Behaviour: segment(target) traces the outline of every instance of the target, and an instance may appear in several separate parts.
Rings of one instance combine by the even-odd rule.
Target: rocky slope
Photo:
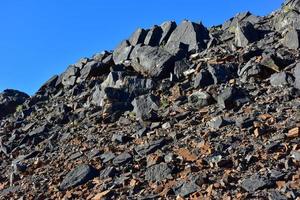
[[[7,90],[0,94],[0,195],[1,199],[164,199],[270,199],[274,200],[295,199],[300,195],[300,66],[299,51],[300,41],[300,0],[287,0],[280,9],[264,17],[255,16],[248,12],[239,14],[227,21],[223,25],[207,28],[201,24],[185,21],[178,24],[170,21],[148,29],[137,29],[129,39],[123,41],[113,52],[104,52],[89,58],[82,58],[76,63],[69,66],[63,74],[53,77],[42,86],[33,97],[14,90]]]

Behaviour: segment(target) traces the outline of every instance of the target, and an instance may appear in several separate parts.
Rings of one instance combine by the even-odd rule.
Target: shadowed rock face
[[[29,97],[28,95],[22,92],[15,90],[7,89],[9,90],[5,90],[1,93],[0,94],[0,119],[6,116],[15,112],[17,107],[18,106],[24,103]]]
[[[248,12],[238,14],[221,25],[205,28],[202,24],[191,22],[186,20],[178,24],[168,21],[150,28],[138,28],[129,38],[125,38],[115,50],[98,53],[89,58],[82,58],[76,63],[69,65],[64,73],[51,77],[32,97],[15,90],[5,90],[0,96],[0,199],[174,199],[178,198],[195,199],[217,198],[233,199],[238,195],[240,199],[295,199],[300,195],[299,191],[300,85],[299,32],[299,1],[290,0],[285,2],[280,9],[267,16],[256,16]]]

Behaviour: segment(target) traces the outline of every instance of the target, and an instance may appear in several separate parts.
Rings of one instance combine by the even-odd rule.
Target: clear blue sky
[[[0,0],[0,7],[0,85],[0,91],[9,88],[21,90],[33,95],[41,85],[53,75],[63,72],[69,64],[75,63],[80,57],[87,57],[103,50],[113,50],[121,40],[127,38],[138,27],[148,28],[155,24],[159,24],[167,20],[174,20],[178,22],[184,19],[195,21],[201,21],[208,26],[220,24],[237,13],[248,10],[257,15],[265,15],[280,7],[283,0],[154,0],[148,1],[126,0],[8,0]]]

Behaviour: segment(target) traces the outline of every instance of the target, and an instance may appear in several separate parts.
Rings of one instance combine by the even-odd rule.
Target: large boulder
[[[136,30],[131,36],[129,40],[129,41],[132,46],[136,46],[138,44],[144,43],[144,41],[147,35],[148,31],[149,30],[145,30],[140,28]]]
[[[289,27],[282,41],[283,45],[290,49],[295,49],[295,50],[299,48],[300,46],[300,36],[298,31],[293,27]]]
[[[247,21],[245,22],[238,23],[235,32],[235,45],[239,47],[245,47],[251,43],[257,40],[258,39],[258,35],[257,32],[254,27],[250,22]]]
[[[274,20],[273,25],[276,30],[282,30],[288,26],[292,26],[299,30],[300,28],[300,1],[298,0],[286,0],[281,9],[278,13],[274,18]]]
[[[162,35],[159,43],[162,45],[166,44],[170,36],[177,26],[176,22],[172,21],[167,21],[160,25],[160,26],[162,30]]]
[[[184,44],[188,46],[188,52],[195,52],[200,50],[206,48],[206,45],[205,40],[209,40],[209,34],[207,29],[201,24],[194,23],[186,20],[184,20],[172,33],[165,47],[165,49],[171,53],[178,52],[173,48],[175,47],[179,48],[180,44],[180,43]]]
[[[64,85],[66,87],[70,87],[75,85],[77,78],[79,75],[79,68],[74,65],[70,65],[67,69],[61,76],[61,81],[62,85]]]
[[[136,114],[136,119],[138,120],[145,121],[149,121],[157,119],[157,111],[159,108],[159,99],[155,96],[151,94],[145,94],[147,95],[142,95],[138,97],[137,97],[133,100],[132,104],[134,108],[133,112]]]
[[[160,40],[162,36],[163,31],[160,26],[155,25],[152,29],[148,30],[150,31],[148,32],[144,42],[145,45],[154,46],[158,46],[160,42]]]
[[[146,76],[155,77],[164,77],[168,76],[170,71],[172,71],[174,67],[175,57],[163,49],[159,47],[143,46],[136,50],[136,56],[132,61],[132,66],[134,70]]]
[[[294,70],[295,84],[294,82],[295,88],[300,89],[300,63],[298,63]]]
[[[29,97],[26,93],[18,91],[19,90],[6,89],[8,90],[4,90],[1,94],[0,92],[0,119],[6,116],[15,112],[17,107],[18,106],[24,103]]]
[[[133,46],[131,46],[128,40],[126,40],[122,42],[121,43],[114,51],[113,54],[113,58],[114,62],[117,66],[117,64],[122,64],[124,61],[129,59],[130,54],[133,48]]]

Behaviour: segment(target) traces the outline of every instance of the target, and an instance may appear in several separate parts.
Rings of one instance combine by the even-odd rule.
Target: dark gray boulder
[[[256,175],[254,175],[251,177],[243,180],[241,184],[241,187],[248,192],[253,193],[258,190],[261,189],[262,189],[268,186],[269,185],[268,181],[267,181],[263,178]]]
[[[147,95],[142,95],[138,97],[134,98],[134,99],[132,102],[132,104],[134,108],[133,112],[136,114],[136,119],[144,121],[153,120],[157,119],[157,111],[159,108],[159,99],[155,96],[151,94],[145,94]]]
[[[155,25],[153,28],[151,28],[147,34],[146,39],[145,37],[144,43],[145,45],[154,46],[158,46],[161,38],[162,36],[163,31],[160,26]]]
[[[194,23],[186,20],[184,20],[181,24],[177,26],[175,30],[172,33],[165,47],[166,50],[170,52],[174,52],[174,46],[180,47],[179,46],[180,43],[184,44],[188,46],[188,52],[195,52],[200,50],[206,48],[205,40],[208,40],[209,38],[208,30],[201,24]]]
[[[184,77],[184,72],[188,70],[189,68],[189,64],[188,64],[186,59],[181,60],[177,61],[176,60],[174,67],[174,74],[178,80],[179,79],[180,79]]]
[[[289,27],[287,32],[283,39],[282,44],[283,42],[283,45],[290,49],[294,49],[295,50],[299,48],[300,46],[300,37],[299,33],[295,28],[291,27]]]
[[[235,73],[233,69],[233,66],[229,65],[208,65],[208,70],[210,73],[214,81],[214,84],[218,84],[227,82],[228,81],[232,78],[234,77]]]
[[[246,103],[250,101],[249,97],[245,94],[245,92],[235,87],[226,87],[221,94],[217,96],[217,101],[220,108],[225,109],[231,109],[235,107],[239,107]]]
[[[136,53],[136,57],[134,58],[132,62],[132,66],[134,70],[146,76],[155,77],[157,78],[164,77],[168,76],[171,71],[172,71],[174,67],[175,57],[173,56],[169,53],[161,48],[157,47],[145,46],[141,46],[143,47],[138,48]]]
[[[198,109],[200,109],[213,103],[214,103],[214,100],[211,95],[206,92],[197,91],[197,92],[192,93],[188,98],[189,105],[193,108]]]
[[[251,23],[247,21],[247,22],[238,23],[235,32],[235,45],[239,47],[245,47],[251,43],[257,40],[258,40],[258,36],[257,32],[254,27]]]
[[[122,42],[121,43],[114,51],[113,54],[113,58],[114,62],[116,65],[121,64],[126,60],[128,60],[130,56],[130,54],[133,48],[130,44],[128,40],[126,40]]]
[[[84,164],[78,166],[77,167],[69,172],[64,178],[62,182],[59,187],[61,191],[62,190],[66,190],[83,184],[87,182],[97,176],[98,173],[97,172],[94,168],[88,165]]]
[[[140,28],[136,30],[132,35],[129,40],[129,41],[132,46],[136,46],[138,44],[144,43],[144,41],[147,35],[148,31],[149,30],[145,30]]]
[[[194,83],[194,88],[203,88],[210,85],[214,84],[214,80],[211,74],[205,69],[201,69],[199,73],[195,76]]]
[[[84,66],[80,72],[80,79],[82,80],[86,80],[88,78],[98,76],[109,73],[110,69],[110,66],[108,65],[106,65],[101,62],[92,61],[90,62],[89,62]]]
[[[293,79],[292,76],[285,72],[278,72],[280,73],[275,73],[271,75],[270,80],[270,84],[275,87],[283,87],[293,83]]]
[[[26,93],[11,89],[7,89],[0,93],[0,119],[6,116],[15,112],[17,107],[25,102],[29,97]]]
[[[159,44],[161,45],[165,45],[167,42],[170,36],[175,29],[177,27],[176,22],[172,21],[167,21],[160,25],[160,26],[162,30],[162,34]]]
[[[298,63],[295,68],[294,70],[294,74],[295,82],[294,84],[295,88],[300,89],[300,63]]]
[[[76,82],[77,78],[79,75],[79,68],[78,68],[74,65],[70,65],[65,72],[61,75],[62,77],[62,84],[66,87],[74,86]]]
[[[161,181],[168,178],[172,178],[171,174],[172,172],[171,168],[165,163],[161,163],[161,164],[154,165],[148,168],[145,173],[145,179],[148,181]]]

